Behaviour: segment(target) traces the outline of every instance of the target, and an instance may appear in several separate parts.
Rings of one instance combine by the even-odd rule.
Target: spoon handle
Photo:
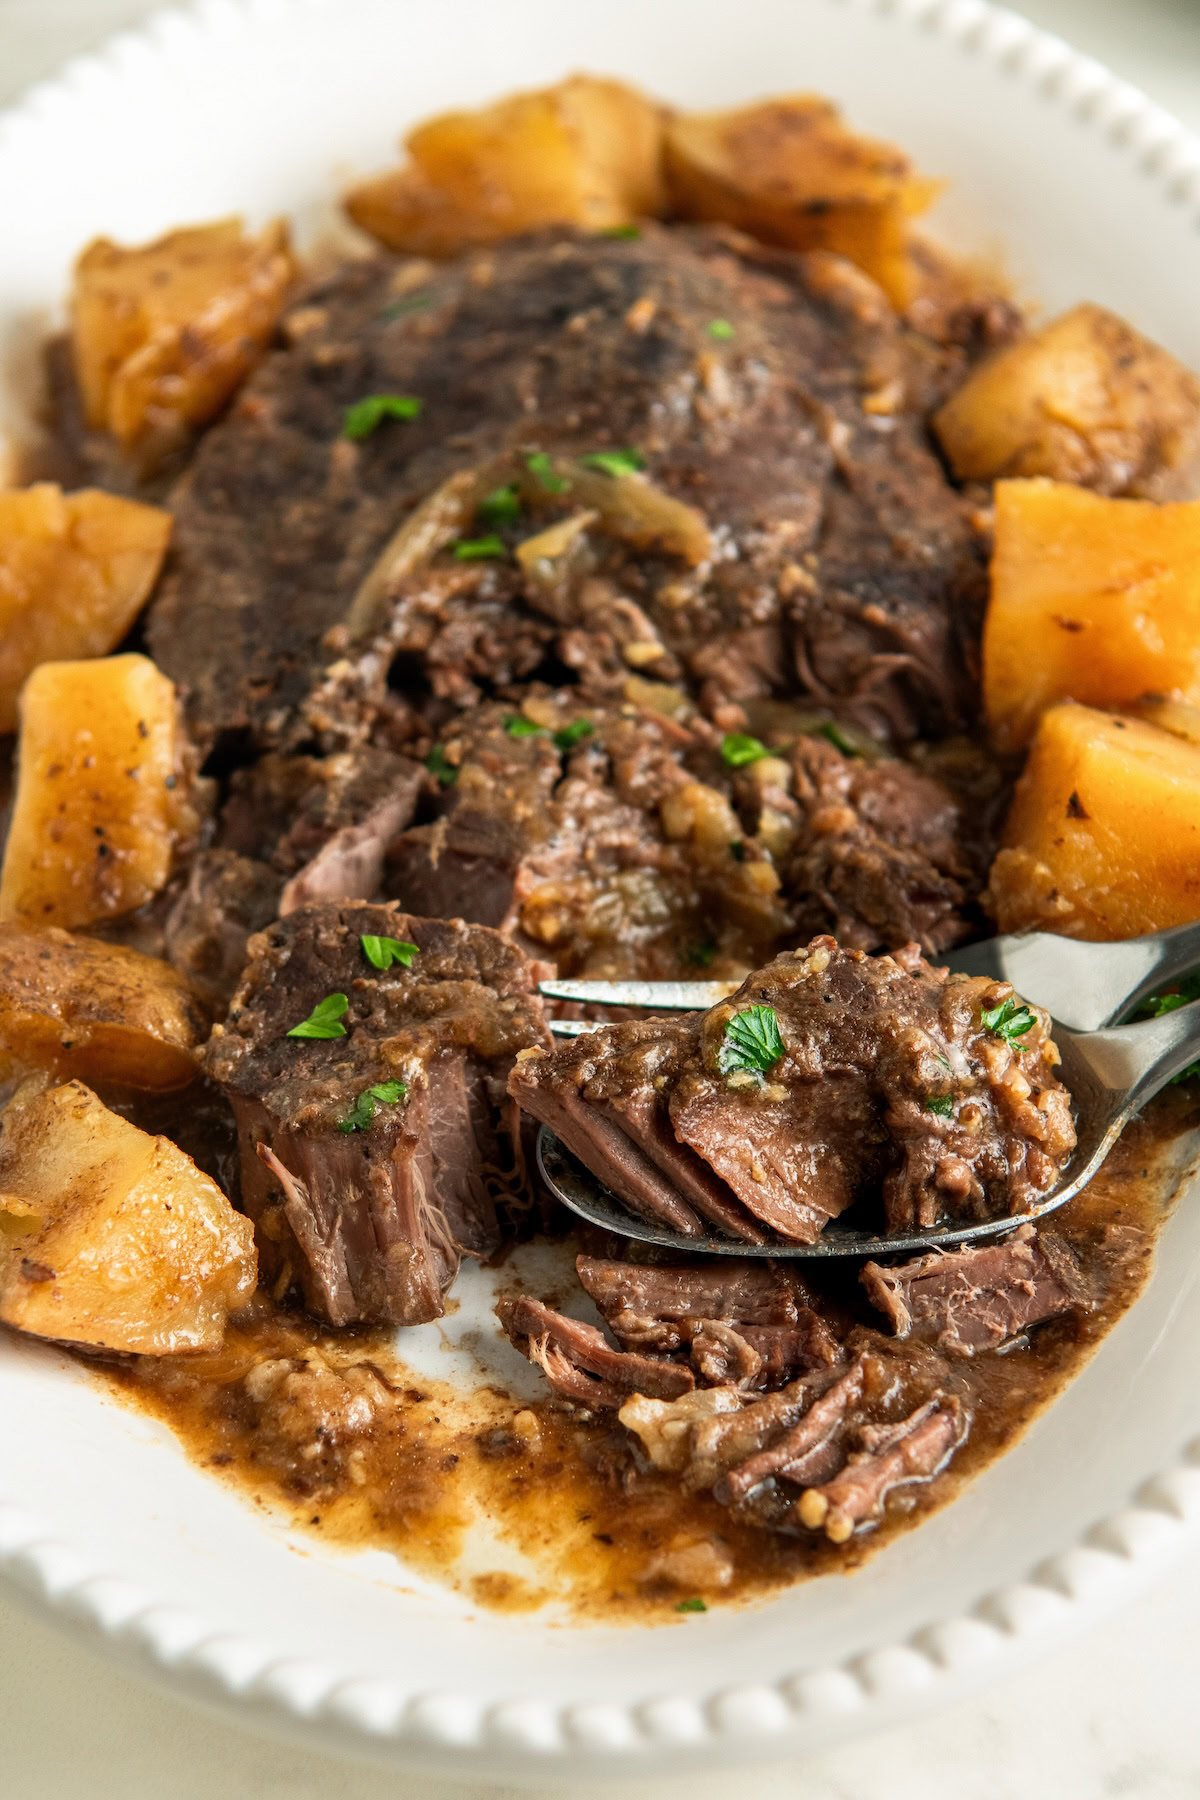
[[[1172,1080],[1200,1058],[1200,1002],[1191,1002],[1154,1018],[1100,1031],[1073,1036],[1073,1051],[1085,1061],[1096,1079],[1113,1095],[1125,1095],[1128,1111],[1139,1109]]]

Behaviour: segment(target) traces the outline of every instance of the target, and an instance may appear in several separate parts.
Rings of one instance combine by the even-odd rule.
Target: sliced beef
[[[837,1340],[798,1279],[780,1265],[723,1258],[687,1264],[645,1265],[581,1255],[575,1263],[580,1282],[623,1347],[671,1352],[688,1345],[694,1365],[705,1381],[716,1384],[729,1379],[741,1385],[771,1385],[800,1370],[830,1364],[839,1356]]]
[[[193,861],[185,884],[166,919],[164,929],[164,954],[216,1015],[225,1011],[245,967],[249,937],[273,921],[278,911],[280,878],[268,865],[230,850],[212,848],[200,851]]]
[[[632,1208],[695,1236],[695,1215],[744,1233],[745,1216],[783,1237],[807,1243],[855,1201],[874,1209],[875,1224],[896,1232],[1018,1212],[1054,1184],[1075,1143],[1069,1096],[1057,1077],[1047,1015],[1020,1003],[1006,984],[948,974],[923,962],[915,944],[894,956],[867,957],[822,937],[749,977],[732,997],[702,1016],[614,1025],[518,1061],[509,1090]]]
[[[702,1236],[706,1223],[749,1242],[763,1242],[766,1235],[709,1166],[676,1138],[671,1125],[667,1097],[695,1050],[696,1028],[691,1020],[650,1019],[609,1026],[518,1059],[509,1088],[521,1107],[548,1127],[637,1214],[689,1237]]]
[[[504,1098],[505,1078],[518,1051],[544,1041],[545,1029],[535,988],[536,970],[519,951],[486,928],[413,917],[389,906],[347,905],[300,909],[255,938],[248,968],[224,1025],[216,1028],[205,1055],[207,1072],[226,1092],[238,1121],[242,1203],[256,1222],[268,1279],[281,1286],[295,1278],[311,1308],[338,1326],[357,1322],[416,1323],[439,1315],[462,1253],[488,1254],[500,1241],[494,1198],[523,1156],[516,1121]],[[289,1036],[330,995],[346,996],[342,1034],[327,1037]],[[363,952],[363,934],[417,946],[410,967],[375,968]]]
[[[369,900],[379,895],[386,848],[410,823],[429,778],[420,764],[377,746],[366,745],[327,757],[270,755],[235,775],[220,821],[221,845],[269,862],[284,881],[279,910],[284,915],[300,906],[336,900]]]
[[[709,1492],[743,1520],[783,1531],[821,1530],[836,1544],[879,1522],[889,1497],[899,1486],[930,1481],[944,1468],[967,1435],[970,1419],[961,1401],[939,1385],[939,1363],[897,1361],[871,1333],[861,1333],[837,1367],[812,1373],[767,1396],[755,1398],[733,1385],[713,1386],[673,1400],[637,1394],[622,1403],[618,1416],[654,1467],[678,1475],[688,1492]]]
[[[863,1447],[831,1478],[805,1489],[795,1507],[800,1522],[810,1530],[822,1530],[833,1543],[845,1543],[858,1529],[879,1519],[888,1496],[898,1487],[932,1480],[946,1465],[967,1434],[966,1412],[957,1397],[941,1395],[925,1403],[893,1427],[864,1427],[860,1434]]]
[[[543,1303],[523,1295],[502,1295],[496,1309],[501,1325],[515,1346],[542,1370],[556,1394],[594,1409],[617,1409],[632,1392],[662,1398],[674,1398],[691,1390],[695,1384],[691,1369],[681,1363],[614,1348],[598,1328],[556,1311]]]
[[[897,1337],[918,1336],[948,1355],[968,1357],[981,1350],[995,1349],[1044,1321],[1089,1306],[1089,1295],[1072,1250],[1057,1234],[1025,1224],[1002,1242],[926,1255],[898,1265],[884,1266],[869,1261],[861,1271],[861,1280],[872,1303],[884,1314]]]
[[[551,232],[446,263],[428,278],[424,310],[399,313],[391,303],[409,268],[387,257],[356,259],[313,283],[284,324],[284,345],[260,365],[224,419],[210,430],[175,494],[172,559],[148,627],[155,658],[184,689],[197,735],[262,746],[338,732],[336,693],[355,689],[364,708],[380,704],[393,652],[412,658],[418,683],[459,703],[529,677],[546,654],[612,684],[628,669],[683,681],[706,707],[798,686],[897,739],[956,728],[974,715],[974,663],[985,588],[984,556],[968,510],[927,446],[924,419],[933,347],[900,323],[872,285],[835,258],[761,250],[718,230],[644,227],[635,241]],[[475,529],[463,500],[474,476],[494,478],[535,450],[576,456],[614,445],[637,445],[649,469],[618,504],[597,506],[585,481],[561,497],[556,521],[583,538],[564,581],[545,580],[541,566],[455,565],[447,546]],[[413,394],[425,403],[418,419],[386,422],[358,443],[343,434],[347,408],[373,393]],[[708,331],[714,317],[735,328],[721,348]],[[602,512],[603,533],[577,523],[580,512]],[[421,505],[418,536],[397,537]]]

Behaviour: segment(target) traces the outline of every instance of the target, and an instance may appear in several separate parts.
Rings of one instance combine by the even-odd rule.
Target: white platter
[[[1150,1290],[1054,1409],[958,1503],[848,1579],[812,1582],[755,1609],[715,1611],[660,1630],[589,1628],[490,1616],[378,1556],[348,1558],[286,1534],[187,1463],[166,1431],[110,1402],[60,1354],[0,1340],[0,1565],[13,1580],[149,1673],[243,1718],[391,1759],[505,1779],[679,1769],[812,1750],[936,1703],[1086,1629],[1101,1610],[1126,1599],[1200,1529],[1200,1303],[1200,1211],[1192,1194],[1167,1228]],[[1200,144],[1133,90],[1021,21],[971,0],[611,0],[589,7],[545,0],[208,0],[73,65],[0,120],[0,421],[20,429],[37,333],[62,297],[73,252],[96,231],[136,240],[178,222],[240,209],[259,218],[282,208],[316,229],[345,173],[382,163],[402,126],[435,108],[554,78],[575,66],[626,74],[682,103],[718,103],[789,88],[828,91],[862,127],[896,139],[952,184],[940,220],[958,243],[1004,255],[1023,287],[1051,308],[1085,297],[1108,303],[1200,367]],[[487,1281],[464,1280],[455,1332],[487,1323]],[[446,1354],[432,1326],[413,1341],[422,1358]]]

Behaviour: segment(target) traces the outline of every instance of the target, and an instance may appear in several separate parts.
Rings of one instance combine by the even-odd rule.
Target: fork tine
[[[655,1011],[704,1011],[726,998],[741,984],[737,981],[646,981],[572,980],[544,980],[538,988],[544,998],[572,1002],[622,1007],[645,1007]]]

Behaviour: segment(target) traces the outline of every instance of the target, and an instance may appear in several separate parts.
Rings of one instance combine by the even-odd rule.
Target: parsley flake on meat
[[[550,495],[561,495],[568,490],[570,483],[555,471],[552,459],[547,452],[537,452],[526,456],[526,467],[535,478],[543,492]]]
[[[564,752],[568,751],[583,739],[593,734],[594,727],[590,719],[580,718],[554,732],[554,741],[557,748]]]
[[[416,396],[393,394],[378,394],[365,397],[347,408],[344,417],[343,434],[356,442],[368,438],[385,420],[392,419],[412,422],[419,417],[423,408],[423,401]]]
[[[441,745],[435,745],[429,752],[425,759],[425,768],[445,787],[451,786],[457,779],[459,771],[456,765],[450,763]]]
[[[516,483],[509,483],[494,489],[481,500],[477,510],[480,517],[488,523],[498,525],[515,523],[520,516],[521,504]]]
[[[715,318],[708,324],[708,335],[716,341],[729,341],[735,336],[735,329],[729,320],[722,318]]]
[[[721,746],[722,759],[728,767],[738,768],[752,764],[766,757],[770,754],[766,746],[756,737],[742,733],[729,733],[723,738]]]
[[[378,970],[386,970],[396,964],[408,970],[412,967],[414,959],[420,953],[417,944],[391,937],[372,934],[360,935],[361,948],[369,963]]]
[[[1016,1041],[1030,1031],[1036,1022],[1036,1015],[1013,995],[993,1007],[981,1008],[981,1022],[984,1027],[1011,1045],[1016,1045]]]
[[[954,1103],[952,1095],[946,1094],[944,1095],[929,1095],[925,1101],[925,1110],[939,1117],[950,1117],[953,1113]]]
[[[850,758],[860,758],[863,752],[835,721],[827,721],[818,728],[817,735],[822,736],[844,755]]]
[[[784,1054],[785,1048],[779,1029],[777,1013],[773,1007],[766,1005],[754,1005],[734,1014],[725,1027],[724,1039],[718,1054],[718,1067],[722,1075],[750,1071],[760,1075],[770,1069]]]
[[[289,1030],[286,1035],[293,1038],[322,1039],[334,1039],[346,1036],[346,1028],[342,1021],[349,1007],[348,995],[336,991],[317,1003],[308,1017]]]
[[[712,964],[716,951],[716,944],[711,940],[703,940],[690,945],[687,954],[687,960],[691,965],[707,968]]]
[[[453,554],[459,560],[480,560],[502,558],[507,554],[507,547],[499,536],[494,533],[475,539],[461,539],[453,545]]]
[[[521,715],[515,714],[505,718],[503,722],[505,733],[516,740],[539,735],[545,735],[547,728]]]
[[[371,1086],[359,1095],[350,1113],[338,1122],[337,1129],[345,1134],[367,1128],[373,1120],[380,1104],[395,1104],[407,1099],[407,1084],[401,1080],[391,1080]]]
[[[599,235],[608,238],[622,240],[637,240],[641,234],[640,227],[635,224],[621,224],[602,229]]]
[[[645,458],[634,447],[616,450],[595,452],[583,456],[580,460],[585,467],[598,470],[615,478],[620,478],[639,472],[646,467]]]
[[[690,1614],[708,1612],[707,1604],[701,1597],[693,1597],[679,1601],[675,1609],[678,1613]]]
[[[382,310],[381,316],[387,321],[409,314],[425,310],[432,304],[432,296],[422,290],[387,304]]]

